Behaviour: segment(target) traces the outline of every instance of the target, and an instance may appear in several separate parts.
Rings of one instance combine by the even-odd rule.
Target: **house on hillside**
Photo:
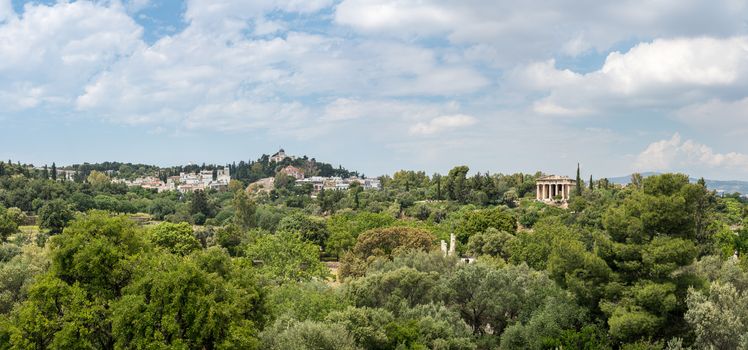
[[[303,180],[304,178],[304,172],[303,170],[296,167],[290,165],[279,171],[282,173],[289,176],[293,177],[297,180]]]

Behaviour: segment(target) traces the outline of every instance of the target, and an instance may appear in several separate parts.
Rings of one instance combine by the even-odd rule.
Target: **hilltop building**
[[[547,176],[543,176],[536,180],[536,200],[540,201],[549,202],[559,201],[564,202],[568,201],[572,188],[575,187],[575,181],[565,176],[549,175]]]
[[[279,151],[272,155],[269,159],[271,162],[275,162],[278,163],[282,161],[288,157],[285,152],[283,148],[282,147]]]

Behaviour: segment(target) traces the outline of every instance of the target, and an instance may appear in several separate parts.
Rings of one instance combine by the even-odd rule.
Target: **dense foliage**
[[[281,185],[268,192],[247,192],[243,183],[223,192],[159,193],[112,183],[104,173],[114,166],[133,174],[154,169],[124,164],[93,165],[87,178],[67,182],[23,165],[1,162],[0,175],[0,349],[463,349],[748,349],[748,208],[739,196],[717,196],[701,182],[691,184],[685,175],[669,174],[635,179],[629,187],[614,186],[603,179],[581,185],[566,207],[534,201],[534,180],[541,174],[473,174],[465,167],[457,167],[444,176],[404,170],[382,178],[383,190],[312,191],[281,178]],[[277,170],[252,163],[243,178],[274,177]],[[446,256],[438,246],[453,233],[456,237],[458,256]],[[346,175],[320,165],[319,174]],[[287,159],[302,167],[310,159]]]

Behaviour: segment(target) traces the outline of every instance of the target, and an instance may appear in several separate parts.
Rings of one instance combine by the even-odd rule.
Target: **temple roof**
[[[547,175],[539,178],[535,181],[567,181],[572,182],[574,181],[570,178],[566,176],[552,175]]]

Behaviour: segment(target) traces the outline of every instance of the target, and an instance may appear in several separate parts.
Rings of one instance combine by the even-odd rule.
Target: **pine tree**
[[[576,175],[576,194],[581,196],[582,192],[582,183],[580,175],[580,168],[579,163],[578,163]]]
[[[590,175],[589,184],[589,189],[592,190],[593,190],[593,180],[592,175]]]
[[[53,161],[53,163],[51,167],[51,176],[52,180],[57,180],[57,170],[56,165]]]

